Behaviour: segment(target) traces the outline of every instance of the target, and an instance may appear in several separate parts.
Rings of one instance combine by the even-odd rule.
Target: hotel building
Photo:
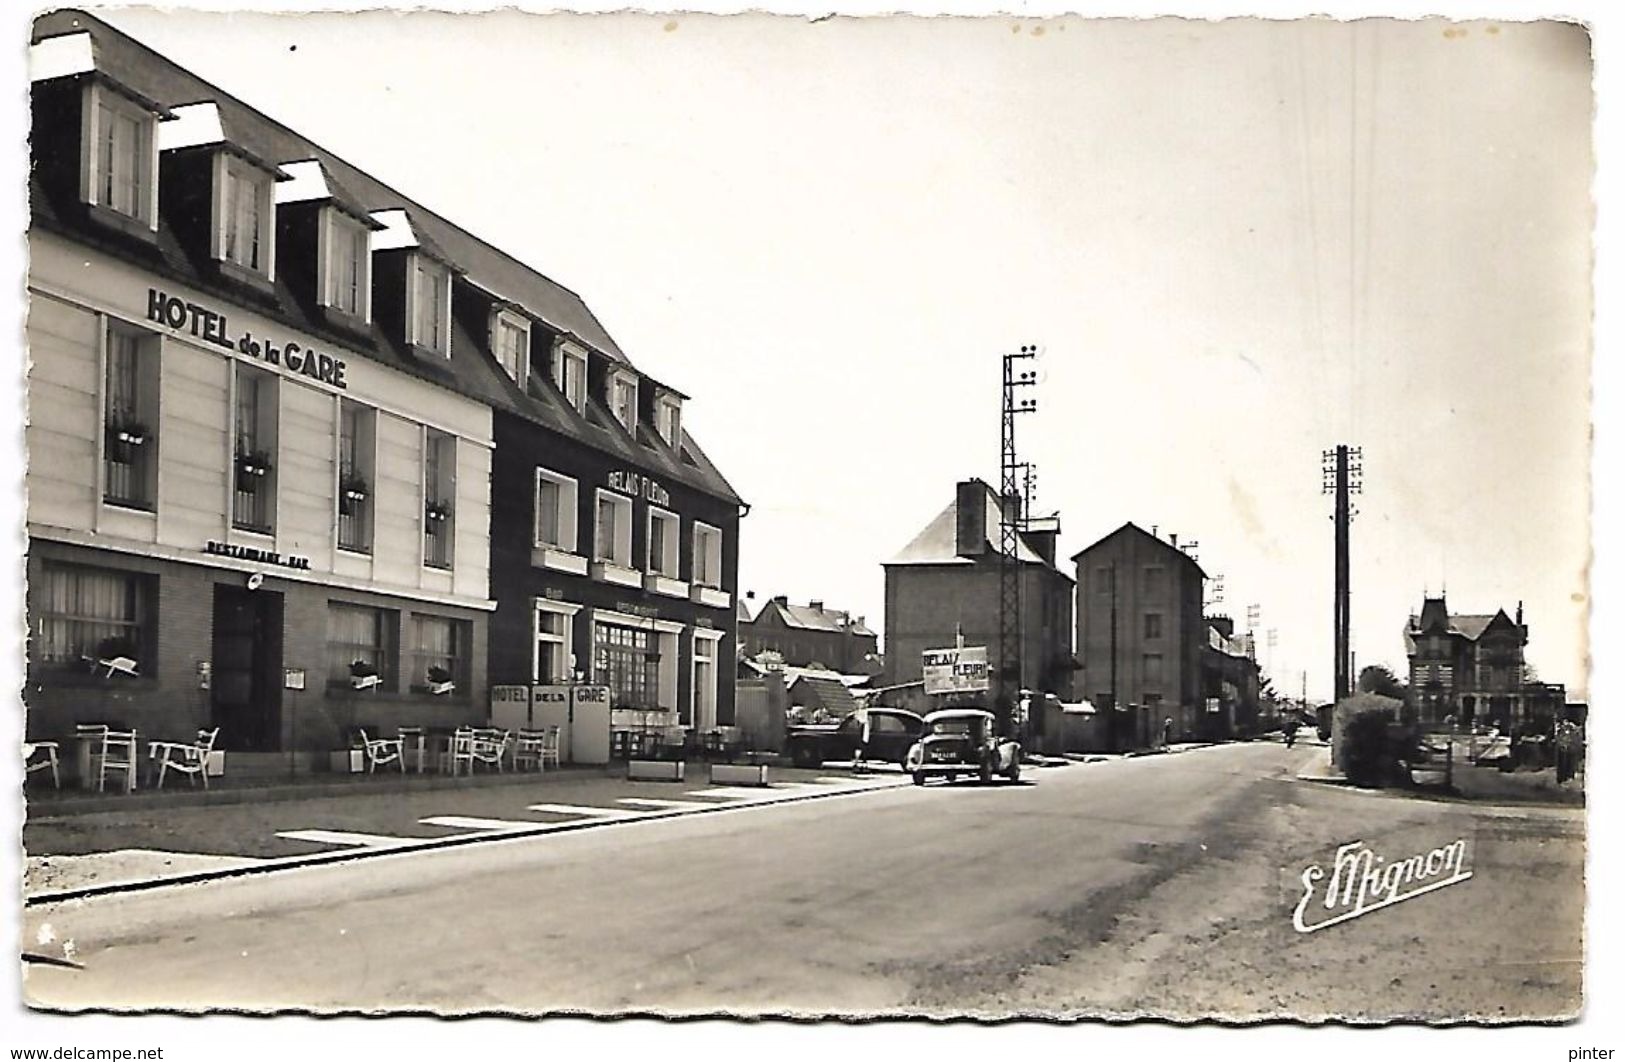
[[[617,706],[657,709],[691,726],[731,723],[739,499],[682,427],[683,394],[638,372],[577,295],[91,16],[62,10],[36,19],[32,44],[32,157],[28,337],[28,737],[62,737],[81,721],[119,721],[152,738],[183,738],[199,727],[220,725],[219,747],[241,753],[316,754],[341,746],[349,727],[454,726],[486,720],[490,684],[589,681],[609,686]]]

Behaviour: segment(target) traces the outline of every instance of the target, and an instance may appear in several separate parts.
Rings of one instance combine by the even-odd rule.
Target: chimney
[[[1011,493],[1003,496],[1003,507],[1001,513],[1003,521],[1014,524],[1019,524],[1022,518],[1023,498],[1019,493]]]
[[[1177,534],[1170,532],[1169,541],[1172,546],[1176,548],[1178,547],[1178,539]]]
[[[811,600],[809,603],[809,607],[813,610],[821,613],[824,611],[823,602],[820,600]]]
[[[1520,599],[1517,604],[1516,617],[1516,624],[1521,627],[1524,623],[1524,614],[1523,603]]]
[[[987,507],[986,498],[987,486],[980,481],[975,479],[958,482],[956,489],[955,552],[959,557],[977,557],[987,552]]]
[[[787,595],[779,595],[771,598],[771,603],[772,603],[781,607],[788,607],[788,599]]]

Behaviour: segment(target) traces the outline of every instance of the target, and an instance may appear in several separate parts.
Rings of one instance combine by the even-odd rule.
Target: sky
[[[1446,590],[1455,612],[1525,609],[1537,671],[1584,694],[1589,493],[1591,74],[1586,33],[1567,24],[1024,19],[889,20],[492,14],[222,15],[135,9],[105,11],[106,20],[581,294],[638,367],[690,394],[684,423],[751,506],[741,530],[741,590],[836,606],[882,623],[883,564],[951,500],[957,479],[998,477],[1000,353],[1038,343],[1038,411],[1018,423],[1020,456],[1038,465],[1038,512],[1059,512],[1066,557],[1129,520],[1191,542],[1239,624],[1257,604],[1259,657],[1283,690],[1331,694],[1332,501],[1321,493],[1321,451],[1342,442],[1362,448],[1365,484],[1352,534],[1352,630],[1357,661],[1405,670],[1401,628],[1427,592]]]

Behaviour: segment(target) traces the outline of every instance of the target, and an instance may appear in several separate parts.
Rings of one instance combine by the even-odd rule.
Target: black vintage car
[[[786,752],[797,767],[816,767],[827,761],[851,761],[857,759],[858,748],[863,747],[865,761],[902,763],[908,752],[923,730],[923,720],[917,714],[900,709],[872,708],[852,714],[838,724],[790,726],[786,740]]]

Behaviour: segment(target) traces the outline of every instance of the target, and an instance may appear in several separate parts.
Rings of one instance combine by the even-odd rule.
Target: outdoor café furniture
[[[58,743],[53,741],[24,743],[23,748],[25,763],[25,776],[41,770],[49,769],[55,789],[61,790],[58,757]]]
[[[95,787],[97,791],[106,791],[109,777],[113,777],[125,792],[133,792],[136,787],[136,776],[138,752],[137,735],[134,730],[123,731],[104,728],[95,739],[98,747],[91,752],[91,759],[95,766]]]
[[[475,730],[470,727],[459,727],[450,735],[446,752],[442,754],[442,770],[454,776],[461,774],[465,765],[469,774],[473,772],[474,758]]]
[[[539,729],[520,729],[514,739],[512,758],[515,769],[519,770],[528,766],[540,771],[545,771],[549,758],[548,751],[550,739],[552,750],[552,762],[557,765],[558,726]]]
[[[657,742],[657,758],[682,759],[687,748],[688,732],[683,726],[669,726],[659,730]]]
[[[111,727],[103,723],[83,723],[75,725],[75,731],[77,778],[82,789],[97,789],[100,771],[100,759],[106,735]]]
[[[546,729],[542,750],[542,768],[544,771],[549,763],[556,768],[561,766],[561,727],[554,725]]]
[[[167,773],[172,770],[187,775],[194,786],[198,777],[202,778],[204,789],[208,788],[208,761],[219,732],[219,726],[209,730],[199,729],[195,743],[154,741],[149,744],[149,772],[156,772],[156,787],[161,789]]]
[[[471,758],[470,772],[476,764],[486,764],[494,767],[498,771],[502,771],[502,761],[508,753],[513,741],[512,732],[490,728],[474,729],[470,753]]]
[[[405,761],[403,751],[403,743],[402,739],[370,738],[364,728],[357,728],[357,742],[364,754],[367,773],[374,773],[377,766],[395,763],[401,772],[405,773]]]
[[[403,761],[421,774],[425,772],[428,756],[427,733],[422,727],[412,726],[403,726],[398,728],[398,737],[401,743]]]

